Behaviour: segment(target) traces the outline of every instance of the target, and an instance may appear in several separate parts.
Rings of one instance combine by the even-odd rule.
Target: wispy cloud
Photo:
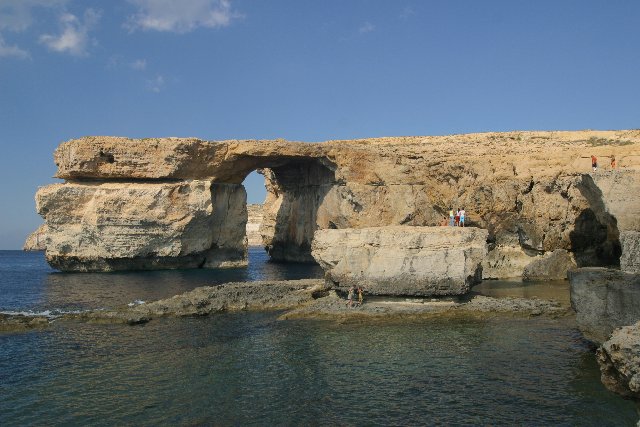
[[[146,69],[147,63],[145,59],[136,59],[136,60],[130,63],[130,67],[134,70],[141,71]]]
[[[375,25],[367,21],[368,22],[364,22],[358,29],[358,32],[361,34],[365,34],[371,32],[375,30]]]
[[[130,17],[125,26],[132,31],[138,29],[184,33],[192,31],[200,27],[213,28],[229,26],[233,20],[242,16],[234,11],[229,0],[183,0],[179,1],[171,0],[128,0],[139,9],[136,14]]]
[[[28,59],[31,57],[28,51],[22,49],[15,45],[11,46],[12,45],[7,45],[2,36],[0,34],[0,57],[14,57],[20,59]]]
[[[405,6],[401,12],[400,14],[400,18],[403,19],[407,19],[412,16],[415,15],[415,12],[412,7],[408,6]]]
[[[163,76],[161,75],[157,75],[157,76],[151,79],[147,80],[147,89],[151,91],[151,92],[158,93],[164,88],[165,84],[165,80]]]
[[[50,50],[62,53],[66,53],[76,56],[84,56],[88,54],[87,50],[90,40],[89,35],[89,31],[94,28],[100,18],[100,12],[93,9],[86,9],[82,20],[70,13],[65,13],[60,16],[61,33],[57,35],[46,34],[41,36],[39,40],[42,44],[46,45]]]
[[[0,0],[0,30],[6,30],[18,32],[27,30],[33,23],[33,17],[32,10],[37,7],[50,8],[64,6],[69,0]]]
[[[68,0],[0,0],[0,31],[5,32],[12,32],[19,33],[28,30],[33,24],[33,9],[38,7],[47,8],[61,7],[65,5]],[[6,42],[1,33],[0,35],[0,57],[12,57],[20,59],[26,59],[31,58],[30,52],[14,44],[13,45]]]

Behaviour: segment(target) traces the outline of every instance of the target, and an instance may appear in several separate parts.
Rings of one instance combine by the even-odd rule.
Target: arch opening
[[[261,221],[257,234],[255,221],[258,216],[257,209],[254,205],[257,200],[255,187],[259,179],[255,173],[248,173],[243,183],[252,187],[248,193],[248,213],[247,234],[249,246],[256,246],[256,243],[264,248],[273,262],[316,263],[311,254],[311,245],[314,233],[318,227],[317,214],[325,196],[336,183],[334,171],[329,167],[330,163],[317,158],[292,158],[285,161],[273,162],[266,161],[255,165],[254,171],[264,176],[264,200],[262,204]]]

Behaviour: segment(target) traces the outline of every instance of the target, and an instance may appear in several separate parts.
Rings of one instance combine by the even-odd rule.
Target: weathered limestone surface
[[[345,290],[353,285],[364,286],[367,293],[390,295],[459,295],[467,293],[472,285],[481,279],[481,262],[486,253],[487,231],[475,228],[441,227],[413,227],[392,226],[355,229],[334,229],[317,231],[313,242],[312,255],[325,270],[326,276],[338,289]]]
[[[488,133],[434,137],[405,137],[307,143],[280,141],[205,141],[193,138],[133,139],[109,137],[87,137],[62,143],[56,152],[57,176],[72,183],[106,182],[173,183],[197,180],[239,185],[250,171],[264,169],[269,191],[265,205],[264,224],[261,232],[265,246],[275,260],[313,261],[310,253],[314,232],[319,229],[354,228],[395,225],[435,226],[451,207],[467,210],[467,224],[488,230],[491,250],[499,250],[484,267],[487,277],[522,276],[527,265],[540,262],[540,257],[559,249],[570,252],[578,266],[619,265],[624,232],[618,229],[617,199],[604,202],[607,191],[597,189],[609,185],[617,189],[620,182],[630,194],[638,183],[624,177],[640,170],[640,130],[623,131],[529,132]],[[590,174],[590,153],[600,156],[602,166],[593,179]],[[613,154],[618,160],[619,170],[610,171],[605,158]]]
[[[43,251],[46,249],[45,242],[46,244],[47,224],[41,224],[37,229],[28,236],[23,246],[23,251]]]
[[[36,196],[37,210],[45,218],[48,228],[46,243],[46,258],[53,267],[68,271],[99,271],[188,267],[217,267],[246,265],[245,253],[246,195],[243,186],[230,184],[212,184],[208,181],[194,181],[172,183],[71,183],[51,185],[40,189]]]
[[[626,326],[616,330],[612,335],[597,351],[597,359],[599,363],[601,372],[601,379],[604,385],[610,390],[621,395],[635,400],[640,402],[640,321],[632,325]]]
[[[615,328],[630,325],[640,320],[640,275],[626,273],[618,270],[599,268],[582,268],[568,272],[571,288],[571,303],[576,313],[576,318],[579,328],[587,338],[597,343],[602,343],[608,338]]]

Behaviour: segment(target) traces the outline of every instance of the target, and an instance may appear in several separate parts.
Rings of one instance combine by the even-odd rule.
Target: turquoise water
[[[198,318],[157,320],[141,326],[101,325],[57,321],[47,330],[0,336],[0,425],[402,425],[635,425],[637,418],[634,405],[607,391],[601,384],[594,355],[569,320],[522,319],[474,321],[427,320],[410,322],[366,323],[307,320],[277,321],[278,313],[237,313]],[[42,263],[42,254],[0,253],[0,309],[42,309],[52,302],[61,307],[99,306],[109,284],[116,292],[108,301],[127,301],[162,296],[211,282],[215,272],[170,272],[93,275],[52,273]],[[260,253],[252,253],[252,269],[225,274],[267,279],[271,273],[287,278],[319,274],[316,269],[267,263]],[[7,277],[27,279],[28,284],[10,283]]]

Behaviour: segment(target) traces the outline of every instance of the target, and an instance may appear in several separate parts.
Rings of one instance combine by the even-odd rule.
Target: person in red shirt
[[[591,159],[592,163],[593,172],[596,172],[597,168],[597,157],[595,155],[591,155]]]

